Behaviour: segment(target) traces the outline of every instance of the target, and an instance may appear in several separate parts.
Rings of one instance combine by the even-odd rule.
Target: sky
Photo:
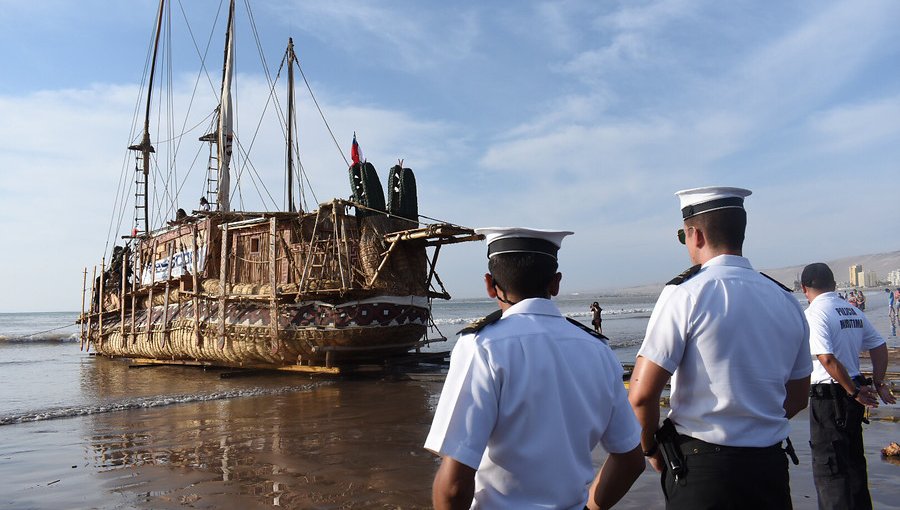
[[[745,203],[750,218],[744,252],[758,270],[900,249],[900,38],[896,30],[900,3],[893,1],[720,1],[710,0],[503,2],[468,1],[254,0],[251,6],[255,32],[248,21],[247,0],[237,1],[236,82],[240,191],[235,205],[249,211],[283,209],[284,136],[268,93],[290,36],[316,103],[298,75],[297,105],[300,160],[314,195],[307,193],[308,206],[350,194],[345,162],[354,131],[366,158],[383,178],[399,158],[416,173],[420,214],[466,226],[516,226],[572,230],[561,251],[562,292],[590,292],[666,281],[691,264],[674,233],[682,225],[675,190],[711,185],[747,187],[754,192]],[[83,268],[91,269],[132,226],[134,165],[126,147],[138,141],[146,92],[142,86],[158,5],[155,1],[0,0],[0,312],[80,310]],[[151,110],[151,133],[160,167],[175,169],[157,178],[151,209],[157,227],[179,207],[194,210],[203,191],[208,148],[196,139],[207,131],[221,76],[225,8],[220,0],[173,0]],[[484,243],[463,243],[443,248],[438,271],[451,294],[459,298],[483,296]],[[337,148],[320,117],[319,107],[338,141]],[[284,105],[283,70],[275,86]]]

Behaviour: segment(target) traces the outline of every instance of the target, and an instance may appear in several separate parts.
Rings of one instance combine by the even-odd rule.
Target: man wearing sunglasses
[[[642,428],[641,446],[654,468],[662,473],[667,509],[717,508],[777,509],[792,508],[786,453],[794,455],[789,442],[782,448],[789,431],[788,419],[806,407],[812,366],[808,342],[809,329],[800,304],[788,289],[754,270],[742,253],[747,218],[743,203],[751,190],[726,187],[709,187],[678,191],[684,224],[677,234],[695,265],[668,283],[654,307],[630,383],[629,399]],[[659,420],[661,391],[671,377],[671,410],[661,431]]]

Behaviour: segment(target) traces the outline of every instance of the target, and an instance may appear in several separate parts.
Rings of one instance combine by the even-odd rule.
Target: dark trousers
[[[685,456],[686,472],[676,480],[669,470],[663,471],[662,480],[667,510],[788,510],[792,508],[790,493],[787,457],[779,445],[765,448],[745,448],[718,446],[681,435],[680,446]]]
[[[818,509],[870,510],[872,505],[867,483],[867,471],[862,434],[862,424],[865,408],[855,400],[851,400],[838,385],[818,384],[812,386],[809,409],[811,449],[813,466],[813,475],[818,497]]]

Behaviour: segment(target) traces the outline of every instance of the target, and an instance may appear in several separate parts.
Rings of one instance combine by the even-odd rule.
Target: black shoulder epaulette
[[[701,264],[696,265],[692,266],[665,284],[668,285],[679,285],[683,283],[698,273],[701,268]]]
[[[773,282],[780,287],[780,288],[789,293],[793,293],[793,290],[792,290],[784,285],[780,282],[775,279],[764,273],[760,272],[760,274]]]
[[[502,318],[503,311],[498,309],[490,314],[471,323],[456,333],[459,335],[474,333],[476,333],[485,327],[498,321]]]
[[[592,336],[600,340],[606,344],[608,344],[608,338],[580,322],[572,318],[566,317],[567,321],[581,329]]]

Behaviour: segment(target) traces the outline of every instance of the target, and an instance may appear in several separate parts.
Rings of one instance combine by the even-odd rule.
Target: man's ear
[[[557,272],[551,280],[548,290],[550,296],[557,296],[559,292],[562,275],[560,272]]]
[[[497,299],[497,294],[496,288],[494,285],[493,279],[491,273],[487,273],[484,275],[484,279],[487,295],[492,299]]]
[[[692,240],[693,244],[696,249],[702,249],[707,243],[704,232],[694,226]]]

